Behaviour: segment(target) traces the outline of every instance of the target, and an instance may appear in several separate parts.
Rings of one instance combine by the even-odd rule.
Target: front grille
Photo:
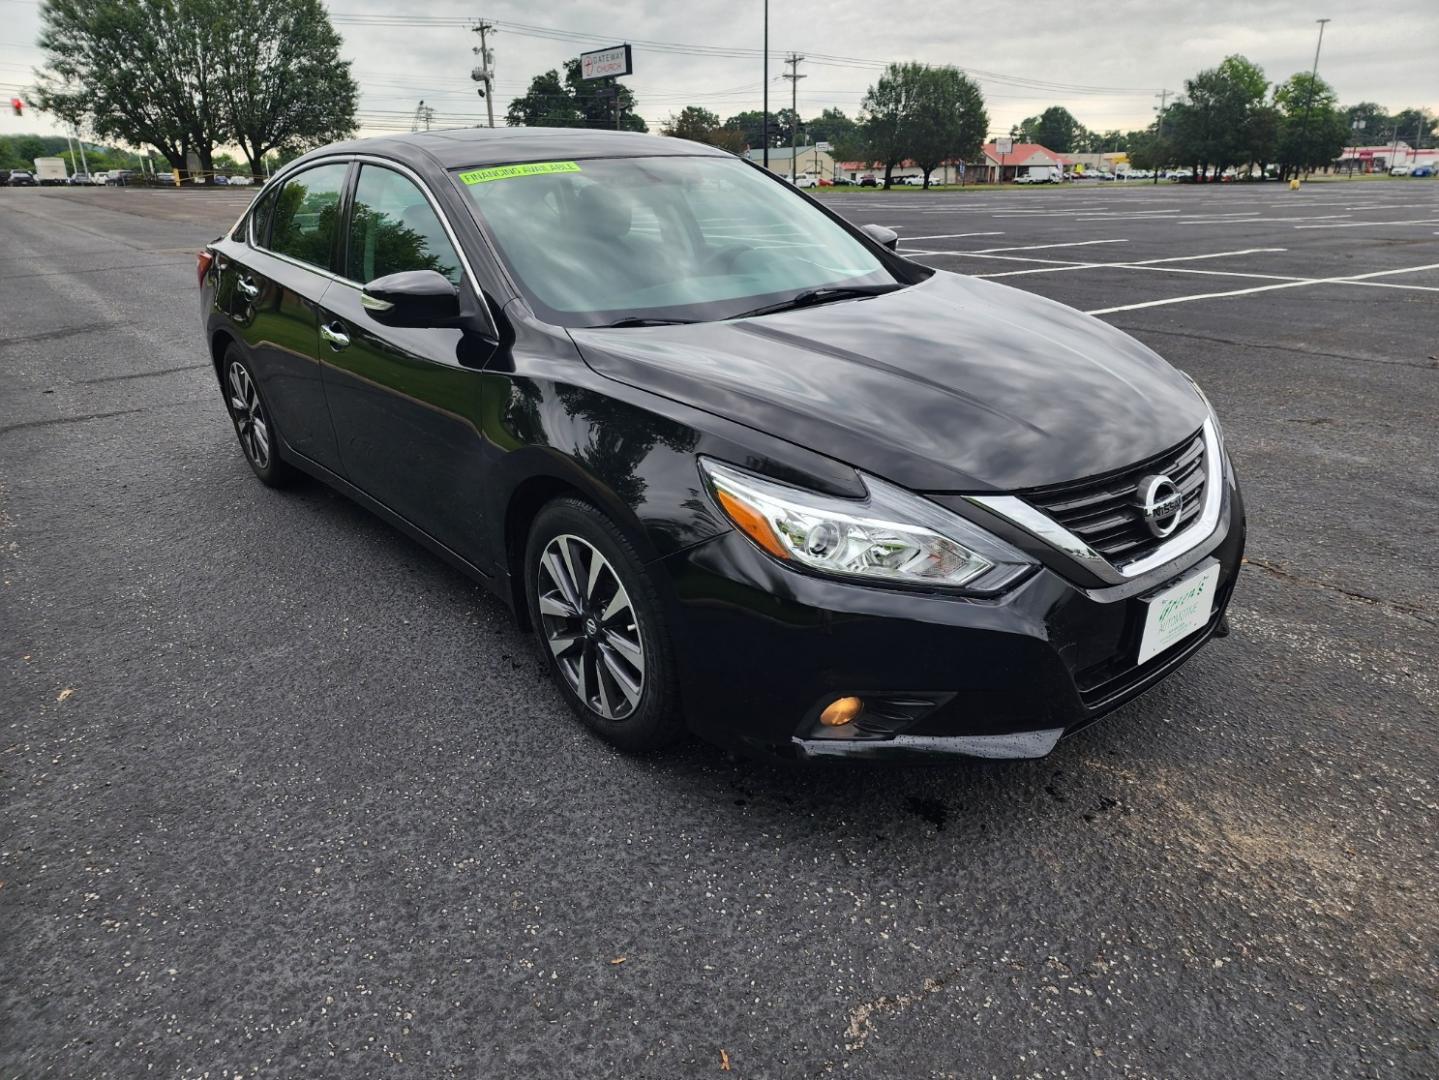
[[[1151,473],[1169,476],[1183,497],[1178,526],[1170,536],[1180,533],[1200,514],[1204,501],[1207,474],[1204,439],[1202,430],[1172,449],[1128,467],[1098,476],[1021,493],[1023,498],[1059,523],[1117,566],[1144,557],[1165,541],[1152,535],[1135,503],[1137,484]]]

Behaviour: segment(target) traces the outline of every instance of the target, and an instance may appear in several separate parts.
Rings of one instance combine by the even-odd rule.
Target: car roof
[[[723,150],[682,139],[623,131],[537,127],[465,128],[382,136],[331,144],[306,155],[306,159],[340,153],[370,153],[408,163],[417,158],[428,158],[447,169],[553,160],[568,160],[602,157],[684,156],[696,155],[729,157]]]

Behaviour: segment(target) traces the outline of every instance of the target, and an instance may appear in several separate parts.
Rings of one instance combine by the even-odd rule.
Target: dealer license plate
[[[1220,565],[1215,562],[1147,601],[1147,613],[1137,661],[1141,664],[1202,629],[1208,622],[1213,612]]]

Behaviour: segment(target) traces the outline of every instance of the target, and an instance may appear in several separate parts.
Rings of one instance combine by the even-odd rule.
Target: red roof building
[[[1000,154],[995,142],[984,144],[983,151],[985,161],[983,166],[989,174],[983,178],[989,182],[1012,181],[1032,167],[1052,167],[1064,170],[1071,164],[1069,160],[1039,144],[1015,142],[1008,153]]]

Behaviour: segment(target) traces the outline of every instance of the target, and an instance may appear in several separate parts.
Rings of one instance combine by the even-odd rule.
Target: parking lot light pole
[[[1321,18],[1315,21],[1319,24],[1319,32],[1309,91],[1307,97],[1304,116],[1301,126],[1300,153],[1307,155],[1307,133],[1313,102],[1317,89],[1317,71],[1325,24],[1331,20],[1327,18]]]

